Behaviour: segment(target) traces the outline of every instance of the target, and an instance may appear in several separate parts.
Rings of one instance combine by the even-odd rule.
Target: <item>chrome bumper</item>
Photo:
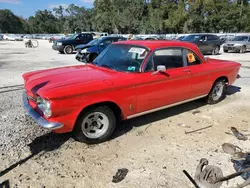
[[[49,122],[49,121],[45,119],[29,105],[26,93],[24,91],[23,96],[23,101],[24,109],[27,111],[28,115],[32,117],[35,121],[36,122],[42,127],[44,128],[53,130],[58,129],[64,126],[62,125],[64,124],[62,124],[58,122]]]

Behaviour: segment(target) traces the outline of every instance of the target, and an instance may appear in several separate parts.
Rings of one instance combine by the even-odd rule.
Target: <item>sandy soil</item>
[[[0,187],[3,182],[9,183],[10,187],[61,188],[83,187],[90,188],[162,188],[192,188],[193,186],[182,172],[185,168],[193,177],[197,164],[201,158],[207,158],[210,164],[220,167],[225,175],[235,172],[229,156],[222,151],[221,144],[228,142],[240,146],[243,150],[250,151],[249,141],[239,141],[232,135],[224,133],[230,131],[230,127],[234,126],[243,133],[250,134],[250,102],[249,98],[250,88],[250,53],[242,54],[234,53],[211,56],[215,58],[226,59],[241,62],[243,66],[240,71],[242,78],[238,79],[234,85],[228,89],[226,99],[215,105],[207,105],[201,100],[196,101],[128,121],[122,123],[111,141],[98,145],[90,146],[74,141],[70,134],[56,135],[40,128],[24,116],[21,97],[23,90],[22,86],[23,82],[21,75],[29,71],[54,67],[81,64],[75,60],[74,55],[62,55],[51,49],[51,44],[46,41],[40,41],[39,47],[35,49],[24,48],[24,42],[10,42],[0,41],[0,153]],[[119,183],[112,183],[112,178],[118,168],[127,168],[129,171],[125,179]],[[232,187],[244,181],[239,177],[224,183],[222,187]],[[190,131],[211,125],[211,128],[191,134],[185,134],[185,131]],[[15,87],[1,88],[6,86],[13,86]]]

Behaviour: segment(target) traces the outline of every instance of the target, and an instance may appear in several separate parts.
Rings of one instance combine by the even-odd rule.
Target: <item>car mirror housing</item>
[[[166,72],[166,66],[162,65],[158,65],[157,67],[157,71],[160,72]]]
[[[158,73],[165,73],[166,71],[166,66],[162,65],[158,65],[157,67],[157,71],[153,72],[152,75],[154,75]]]

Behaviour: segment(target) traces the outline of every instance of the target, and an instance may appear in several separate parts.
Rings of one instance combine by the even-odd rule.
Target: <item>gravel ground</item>
[[[234,172],[233,166],[228,155],[222,152],[221,144],[228,142],[237,145],[249,152],[249,141],[239,141],[232,135],[224,133],[230,131],[230,127],[234,126],[243,133],[250,135],[250,103],[249,99],[250,85],[250,58],[249,53],[244,54],[230,53],[211,57],[215,58],[233,60],[242,63],[242,67],[240,71],[241,78],[227,91],[227,98],[217,105],[207,105],[201,100],[196,101],[127,121],[123,122],[112,140],[102,144],[91,146],[76,142],[72,139],[70,134],[57,135],[40,128],[32,121],[24,115],[22,104],[23,81],[21,75],[26,72],[34,70],[63,66],[80,64],[74,59],[74,55],[62,55],[51,49],[51,45],[46,41],[40,41],[39,47],[35,49],[24,48],[24,42],[10,42],[0,41],[0,153],[0,187],[2,182],[8,182],[11,187],[32,187],[38,188],[73,187],[104,188],[108,187],[127,188],[153,188],[159,187],[169,188],[178,187],[192,188],[191,184],[181,171],[186,169],[192,176],[195,172],[196,166],[201,158],[207,158],[211,164],[218,166],[223,170],[224,176]],[[125,179],[119,183],[112,183],[112,177],[116,172],[118,168],[127,168],[129,171]],[[232,187],[244,181],[239,177],[224,183],[222,187]],[[185,132],[212,125],[211,128],[191,134],[185,134]]]

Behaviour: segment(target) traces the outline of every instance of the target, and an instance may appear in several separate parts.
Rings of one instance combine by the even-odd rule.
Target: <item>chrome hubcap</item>
[[[99,112],[94,112],[85,117],[82,123],[82,126],[81,126],[83,134],[88,138],[94,139],[98,138],[102,136],[107,132],[109,125],[109,120],[107,116],[103,113]]]
[[[72,53],[72,51],[70,47],[69,47],[66,49],[67,53]]]
[[[218,84],[214,87],[212,95],[213,99],[213,100],[217,100],[222,96],[224,85],[223,83],[220,83]]]

